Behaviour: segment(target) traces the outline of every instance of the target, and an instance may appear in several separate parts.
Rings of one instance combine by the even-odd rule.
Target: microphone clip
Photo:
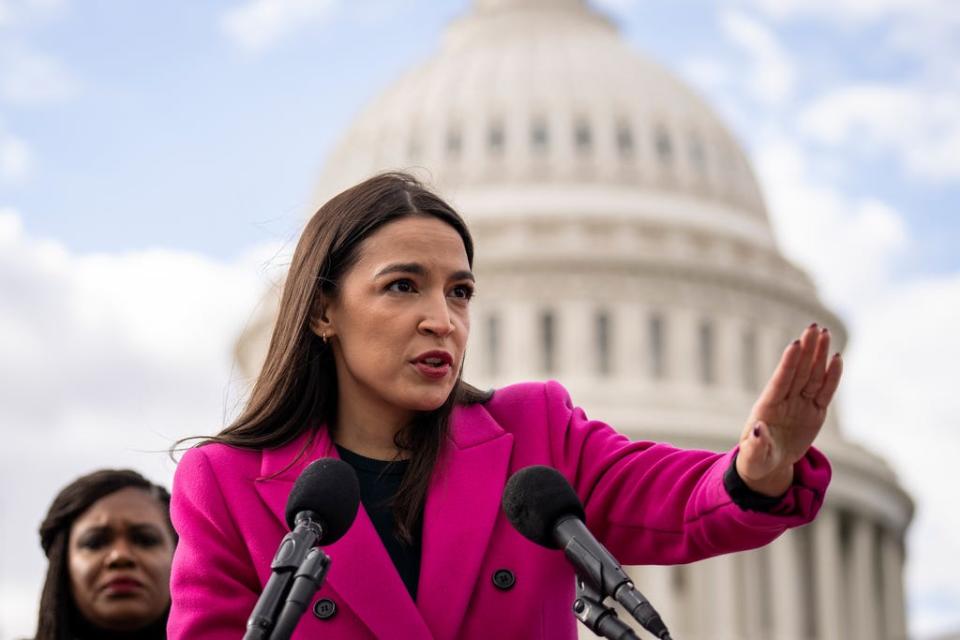
[[[576,583],[576,598],[572,607],[575,616],[591,631],[598,636],[614,640],[640,640],[634,631],[623,621],[618,616],[614,609],[603,604],[604,596],[588,582],[578,575]]]

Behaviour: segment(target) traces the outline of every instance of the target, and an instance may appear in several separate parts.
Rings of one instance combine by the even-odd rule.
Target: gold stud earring
[[[326,332],[323,332],[321,335],[322,340],[325,345],[328,343],[328,337]]]

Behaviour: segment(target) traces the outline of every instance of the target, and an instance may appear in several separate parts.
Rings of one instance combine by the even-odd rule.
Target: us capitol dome
[[[580,0],[475,0],[467,13],[448,27],[438,54],[402,77],[357,117],[329,158],[317,191],[317,203],[387,168],[411,170],[445,196],[467,219],[475,238],[479,295],[472,307],[472,334],[463,378],[484,389],[520,380],[558,378],[591,417],[602,419],[634,439],[667,441],[681,446],[725,450],[733,446],[752,405],[787,345],[813,320],[832,329],[836,350],[843,350],[848,338],[842,321],[821,302],[809,277],[780,254],[761,190],[744,150],[711,108],[673,74],[630,48],[611,21]],[[903,587],[904,537],[914,506],[884,461],[845,438],[833,411],[817,443],[830,457],[835,474],[824,507],[813,525],[790,531],[766,548],[682,566],[630,568],[636,584],[658,608],[675,638],[747,640],[903,639],[907,636]],[[261,315],[238,340],[237,355],[243,369],[255,376],[265,353],[278,295],[270,293]]]

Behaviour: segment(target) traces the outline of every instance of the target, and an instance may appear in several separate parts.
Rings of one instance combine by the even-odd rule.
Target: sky
[[[71,478],[101,466],[131,466],[167,484],[175,467],[163,452],[178,437],[215,432],[235,413],[245,386],[230,361],[234,340],[255,311],[264,290],[277,284],[328,152],[357,112],[404,71],[436,52],[444,25],[469,9],[469,0],[223,0],[216,2],[119,3],[102,0],[0,0],[0,450],[0,640],[31,635],[45,565],[35,531],[55,492]],[[916,515],[907,540],[909,624],[916,639],[960,629],[960,517],[950,468],[960,454],[960,396],[955,364],[960,360],[960,216],[960,5],[951,0],[596,0],[635,48],[674,71],[714,106],[748,150],[764,189],[780,248],[815,279],[823,300],[843,318],[851,334],[838,409],[848,437],[885,457],[916,501]]]

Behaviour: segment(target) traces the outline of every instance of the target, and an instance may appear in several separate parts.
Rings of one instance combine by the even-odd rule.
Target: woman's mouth
[[[419,355],[412,363],[419,373],[426,378],[433,380],[438,380],[447,376],[450,372],[452,368],[452,357],[449,353],[441,351],[432,351]]]
[[[121,596],[133,593],[140,590],[144,587],[141,582],[132,578],[115,578],[107,583],[103,588],[105,593],[109,596]]]

